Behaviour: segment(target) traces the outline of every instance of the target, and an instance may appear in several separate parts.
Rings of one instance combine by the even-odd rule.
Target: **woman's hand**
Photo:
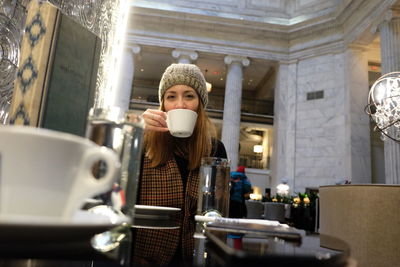
[[[166,121],[167,117],[166,113],[162,111],[153,109],[148,109],[142,114],[143,120],[144,118],[145,130],[146,130],[162,132],[167,132],[168,130]]]

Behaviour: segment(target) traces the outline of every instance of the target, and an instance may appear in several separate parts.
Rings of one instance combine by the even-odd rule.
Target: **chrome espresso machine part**
[[[108,193],[98,196],[103,204],[111,206],[116,210],[128,215],[133,218],[135,213],[134,209],[136,200],[142,155],[142,149],[144,125],[143,120],[136,114],[121,111],[118,107],[107,109],[91,109],[89,113],[86,133],[86,137],[99,145],[113,149],[118,154],[121,164],[121,171],[112,189]],[[106,167],[103,162],[99,162],[98,167],[93,170],[98,177],[101,177]],[[128,120],[128,113],[130,119]]]
[[[199,191],[197,206],[197,215],[216,218],[229,216],[230,183],[230,160],[216,157],[202,157],[199,175]],[[205,266],[206,262],[205,260],[207,254],[205,250],[206,242],[206,237],[204,234],[206,227],[206,222],[197,222],[194,237],[195,245],[193,261],[194,266]],[[225,233],[218,235],[222,240],[226,240],[226,234]]]
[[[199,195],[197,211],[197,215],[224,217],[229,217],[230,180],[230,160],[214,157],[206,157],[202,159],[200,168],[199,181]]]

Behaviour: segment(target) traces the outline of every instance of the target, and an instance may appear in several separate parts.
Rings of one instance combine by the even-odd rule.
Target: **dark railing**
[[[273,116],[271,115],[263,115],[248,113],[243,113],[242,111],[241,116],[241,122],[259,123],[272,125],[273,123]],[[151,109],[158,108],[159,104],[154,102],[149,102],[141,100],[131,100],[130,105],[130,109],[137,110],[143,110],[143,111],[149,108]],[[218,119],[222,120],[223,118],[223,110],[219,110],[211,109],[207,108],[206,111],[210,118]]]
[[[266,115],[273,116],[274,101],[264,100],[260,100],[252,98],[246,98],[242,97],[241,105],[241,109],[242,113],[248,113],[262,115]],[[208,108],[210,109],[219,110],[223,110],[224,108],[224,96],[216,95],[210,95],[209,100]]]
[[[251,98],[242,97],[241,105],[241,109],[242,113],[246,113],[262,115],[266,115],[273,116],[274,102],[270,100],[262,100]],[[224,110],[224,96],[220,95],[209,95],[209,102],[207,108],[211,110]],[[149,95],[145,98],[138,99],[136,98],[133,99],[134,102],[139,101],[141,102],[145,100],[145,102],[158,103],[158,95]]]
[[[242,98],[241,113],[241,122],[249,122],[265,124],[273,124],[273,101],[263,100],[259,100],[247,98]],[[211,118],[219,119],[223,119],[224,100],[223,96],[214,95],[209,97],[209,103],[206,110],[208,114]],[[132,99],[130,105],[130,109],[146,110],[148,108],[154,108],[159,106],[158,97],[150,95],[145,100],[141,99]]]
[[[270,167],[270,161],[269,156],[266,161],[262,159],[261,155],[253,154],[241,154],[240,152],[239,156],[239,160],[238,165],[245,166],[249,168],[262,169],[269,169]]]

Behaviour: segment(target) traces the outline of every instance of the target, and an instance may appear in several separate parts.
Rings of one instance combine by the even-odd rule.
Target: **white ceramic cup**
[[[31,127],[13,126],[0,126],[0,217],[21,216],[31,215],[58,218],[62,220],[72,219],[74,213],[81,207],[86,198],[93,196],[111,189],[120,165],[118,158],[114,151],[105,147],[101,147],[89,140],[75,135]],[[92,167],[101,160],[106,166],[105,174],[97,179],[93,176]]]
[[[170,132],[172,136],[183,138],[191,136],[197,120],[197,113],[191,110],[187,109],[174,109],[167,112],[167,125]]]

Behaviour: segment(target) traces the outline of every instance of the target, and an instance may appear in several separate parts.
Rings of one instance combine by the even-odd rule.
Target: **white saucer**
[[[179,219],[178,215],[180,214],[181,210],[180,208],[159,206],[139,205],[135,205],[135,211],[134,222],[132,226],[133,228],[154,229],[176,229],[180,227],[178,223]]]
[[[70,220],[61,220],[53,217],[35,216],[0,216],[0,242],[50,242],[73,241],[88,240],[96,234],[104,232],[126,223],[131,223],[130,217],[124,216],[111,217],[82,210],[77,212]]]
[[[154,210],[160,210],[175,211],[179,211],[182,209],[173,207],[158,206],[142,205],[135,205],[135,208],[139,209]]]
[[[74,214],[72,218],[68,219],[63,219],[47,216],[22,215],[18,215],[0,216],[0,226],[6,224],[25,225],[56,226],[84,226],[107,225],[117,225],[130,222],[130,218],[126,216],[122,215],[118,216],[108,216],[101,214],[99,214],[85,210],[79,210]]]
[[[174,215],[181,211],[181,209],[180,208],[170,207],[159,206],[139,205],[135,205],[135,213],[138,214],[162,215],[160,214],[168,215]]]

